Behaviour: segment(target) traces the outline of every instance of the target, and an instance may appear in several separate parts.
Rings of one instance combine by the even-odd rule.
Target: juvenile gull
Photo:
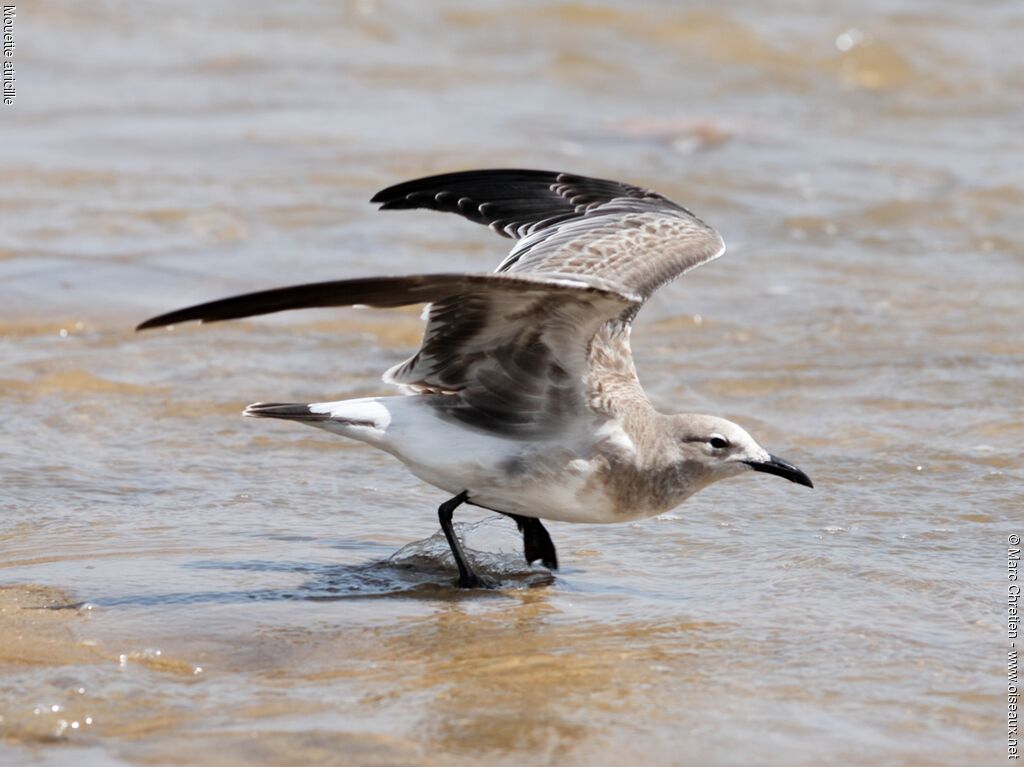
[[[661,514],[715,481],[755,470],[813,487],[810,478],[798,468],[766,452],[741,426],[711,415],[666,415],[655,410],[638,381],[629,344],[631,321],[655,289],[724,253],[721,235],[684,208],[655,192],[618,182],[549,171],[501,169],[469,171],[422,178],[389,187],[371,198],[382,210],[423,208],[456,213],[517,241],[494,273],[376,277],[299,285],[236,296],[171,312],[141,323],[138,330],[194,320],[213,322],[300,308],[360,305],[381,307],[429,303],[424,340],[415,355],[384,373],[384,381],[399,386],[402,395],[306,404],[252,404],[243,415],[299,421],[370,444],[395,456],[420,478],[454,496],[439,507],[440,522],[455,559],[462,588],[489,585],[472,570],[452,526],[453,511],[464,502],[511,516],[523,534],[525,559],[557,569],[556,550],[540,519],[590,523],[621,522]]]

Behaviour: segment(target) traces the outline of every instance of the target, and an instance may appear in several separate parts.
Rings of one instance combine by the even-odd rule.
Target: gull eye
[[[727,439],[719,435],[715,434],[709,438],[708,443],[712,448],[721,449],[728,447],[729,443]]]

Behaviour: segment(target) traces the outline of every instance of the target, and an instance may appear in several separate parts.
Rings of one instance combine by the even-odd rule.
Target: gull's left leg
[[[515,521],[520,531],[523,535],[525,560],[530,564],[539,559],[544,566],[552,570],[558,570],[558,563],[556,550],[548,532],[539,519],[501,512]]]
[[[487,579],[477,575],[471,568],[460,543],[453,529],[452,518],[454,510],[468,499],[468,491],[463,491],[440,506],[438,512],[440,523],[452,552],[459,571],[458,585],[462,588],[490,587],[494,585]]]

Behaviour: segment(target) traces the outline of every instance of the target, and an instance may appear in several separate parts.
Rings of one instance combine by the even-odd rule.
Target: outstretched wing
[[[499,272],[588,275],[605,280],[645,299],[660,286],[725,252],[721,235],[683,207],[650,190],[618,182],[550,171],[499,169],[446,174],[410,181],[382,190],[370,200],[381,204],[381,209],[423,208],[457,213],[477,223],[486,224],[500,234],[519,240],[498,268]]]
[[[142,323],[140,329],[193,320],[217,321],[291,309],[361,304],[384,307],[430,302],[429,319],[422,347],[413,357],[387,372],[386,380],[434,396],[437,407],[450,416],[486,430],[524,437],[555,430],[587,408],[592,370],[620,366],[628,380],[633,369],[621,321],[630,319],[655,288],[724,252],[720,235],[686,210],[661,195],[636,186],[568,174],[526,170],[487,170],[449,174],[407,182],[379,192],[373,199],[385,209],[427,208],[458,213],[519,241],[494,275],[445,274],[348,280],[296,286],[233,297],[165,314]]]
[[[293,286],[232,297],[167,313],[139,324],[139,330],[189,321],[218,321],[301,308],[358,305],[388,307],[431,302],[432,308],[422,347],[413,357],[388,372],[385,379],[422,393],[442,395],[435,398],[436,406],[449,416],[482,429],[517,437],[538,436],[558,429],[565,420],[581,413],[587,404],[584,389],[591,338],[603,324],[639,302],[639,298],[596,279],[562,275],[440,274],[346,280]]]

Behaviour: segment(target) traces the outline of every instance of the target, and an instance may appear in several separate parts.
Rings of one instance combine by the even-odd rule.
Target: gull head
[[[682,464],[688,467],[688,471],[704,478],[703,485],[751,470],[775,475],[807,487],[813,487],[811,480],[802,470],[765,450],[741,427],[725,419],[706,415],[671,415],[671,434],[682,458]]]

